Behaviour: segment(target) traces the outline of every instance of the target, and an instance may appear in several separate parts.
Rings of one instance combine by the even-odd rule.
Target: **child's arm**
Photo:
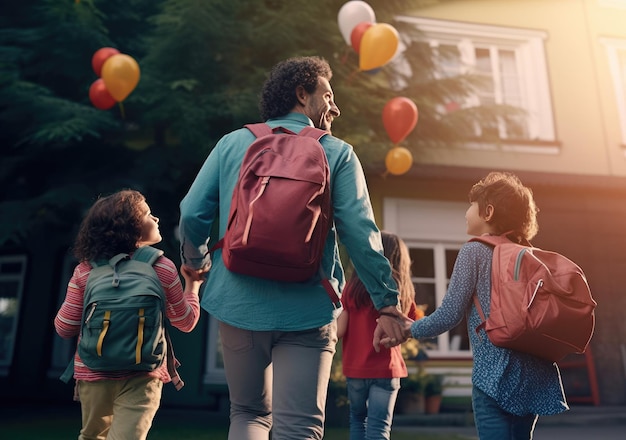
[[[199,294],[199,290],[201,285],[205,280],[205,276],[199,271],[194,270],[186,266],[181,266],[181,273],[185,281],[185,292],[186,294],[191,292],[197,295]]]
[[[338,339],[340,339],[344,336],[347,329],[348,321],[348,313],[345,308],[344,308],[340,315],[338,316],[337,321],[337,335]]]

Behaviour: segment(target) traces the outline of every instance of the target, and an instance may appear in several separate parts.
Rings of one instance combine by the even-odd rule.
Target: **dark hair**
[[[309,93],[313,93],[318,85],[318,80],[320,76],[330,81],[332,77],[332,71],[327,61],[320,57],[313,56],[309,57],[294,57],[280,62],[273,67],[263,86],[259,107],[261,115],[263,121],[288,114],[296,105],[297,101],[296,94],[296,87],[301,86]]]
[[[501,234],[512,231],[508,237],[519,243],[530,240],[538,233],[537,215],[539,211],[535,204],[531,189],[524,186],[516,175],[506,172],[491,172],[472,187],[469,193],[469,201],[478,203],[479,215],[484,216],[487,205],[492,205],[495,210],[490,222],[496,233]]]
[[[411,277],[411,262],[408,248],[402,239],[395,234],[383,230],[381,233],[385,257],[389,260],[392,270],[393,277],[397,284],[400,293],[399,300],[401,309],[404,314],[407,314],[415,300],[415,289]],[[353,271],[353,275],[347,283],[343,293],[352,296],[356,308],[367,307],[374,307],[370,296],[357,274]]]
[[[91,261],[97,259],[109,259],[119,253],[129,253],[135,250],[138,242],[141,238],[144,212],[140,204],[146,200],[142,194],[134,190],[122,190],[111,195],[99,198],[87,212],[82,222],[75,241],[74,254],[79,261]]]

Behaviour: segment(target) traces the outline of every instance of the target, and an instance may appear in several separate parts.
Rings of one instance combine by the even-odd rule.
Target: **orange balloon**
[[[351,33],[351,44],[357,55],[360,51],[360,47],[362,38],[364,34],[374,23],[368,22],[363,22],[355,26]]]
[[[400,175],[405,173],[411,168],[413,161],[412,155],[410,151],[403,147],[393,147],[387,154],[385,160],[386,167],[388,172],[394,175]]]
[[[398,144],[406,138],[416,126],[418,119],[418,110],[416,105],[411,99],[404,97],[398,97],[390,99],[383,108],[382,117],[384,127],[389,137],[394,144]]]
[[[365,71],[374,69],[382,66],[388,62],[395,56],[399,43],[399,37],[398,33],[394,27],[385,23],[377,23],[368,28],[363,35],[360,45],[359,55],[360,54],[359,64],[360,70]]]
[[[140,70],[136,61],[128,55],[124,54],[117,54],[108,58],[104,63],[102,67],[101,76],[105,84],[107,89],[113,98],[118,102],[123,101],[135,88],[139,82]]]

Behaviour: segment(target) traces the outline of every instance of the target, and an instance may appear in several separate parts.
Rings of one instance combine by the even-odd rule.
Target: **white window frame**
[[[6,283],[7,292],[4,287],[0,287],[0,319],[11,319],[9,332],[1,335],[3,344],[2,351],[0,355],[0,376],[8,376],[11,365],[13,361],[14,351],[22,305],[22,299],[26,274],[27,264],[27,259],[26,255],[9,255],[5,256],[0,256],[0,285]],[[19,270],[8,269],[9,265],[14,267],[19,264]],[[10,301],[3,300],[16,299],[13,308]],[[8,291],[13,286],[15,286],[15,291]],[[4,317],[5,312],[11,314]]]
[[[417,17],[401,16],[396,19],[415,25],[433,47],[444,44],[460,47],[485,47],[514,51],[519,75],[522,105],[528,114],[528,143],[515,139],[516,143],[507,143],[497,146],[489,144],[477,143],[468,144],[467,148],[480,149],[555,154],[559,152],[559,148],[556,144],[556,136],[544,42],[547,38],[547,33],[543,31],[495,26],[480,24],[441,20]],[[471,69],[472,57],[465,56],[461,58],[469,63],[466,67]]]
[[[469,238],[466,232],[464,215],[469,205],[466,203],[411,199],[385,198],[383,203],[384,229],[399,235],[406,243],[409,248],[421,248],[434,249],[435,279],[422,279],[414,277],[414,282],[435,282],[436,307],[440,305],[446,292],[449,281],[447,276],[445,250],[450,249],[459,249]],[[437,349],[424,348],[430,359],[471,359],[472,355],[471,350],[452,350],[450,346],[450,336],[448,331],[437,337]]]
[[[615,95],[619,118],[619,122],[621,133],[621,142],[626,156],[626,39],[602,38],[601,41],[607,51],[608,63],[615,91]]]

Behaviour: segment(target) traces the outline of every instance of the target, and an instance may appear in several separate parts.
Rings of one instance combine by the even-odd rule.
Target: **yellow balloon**
[[[360,70],[365,71],[375,69],[381,67],[392,59],[396,53],[399,43],[399,37],[398,33],[394,27],[388,24],[382,23],[377,23],[368,28],[362,36],[360,47],[360,53],[359,64]]]
[[[128,55],[124,54],[115,54],[107,59],[102,66],[101,76],[110,95],[118,102],[123,101],[135,88],[139,82],[140,70],[136,61]]]
[[[386,167],[388,172],[394,175],[400,175],[405,173],[411,168],[413,161],[412,155],[410,151],[403,147],[393,147],[387,154],[385,160]]]

